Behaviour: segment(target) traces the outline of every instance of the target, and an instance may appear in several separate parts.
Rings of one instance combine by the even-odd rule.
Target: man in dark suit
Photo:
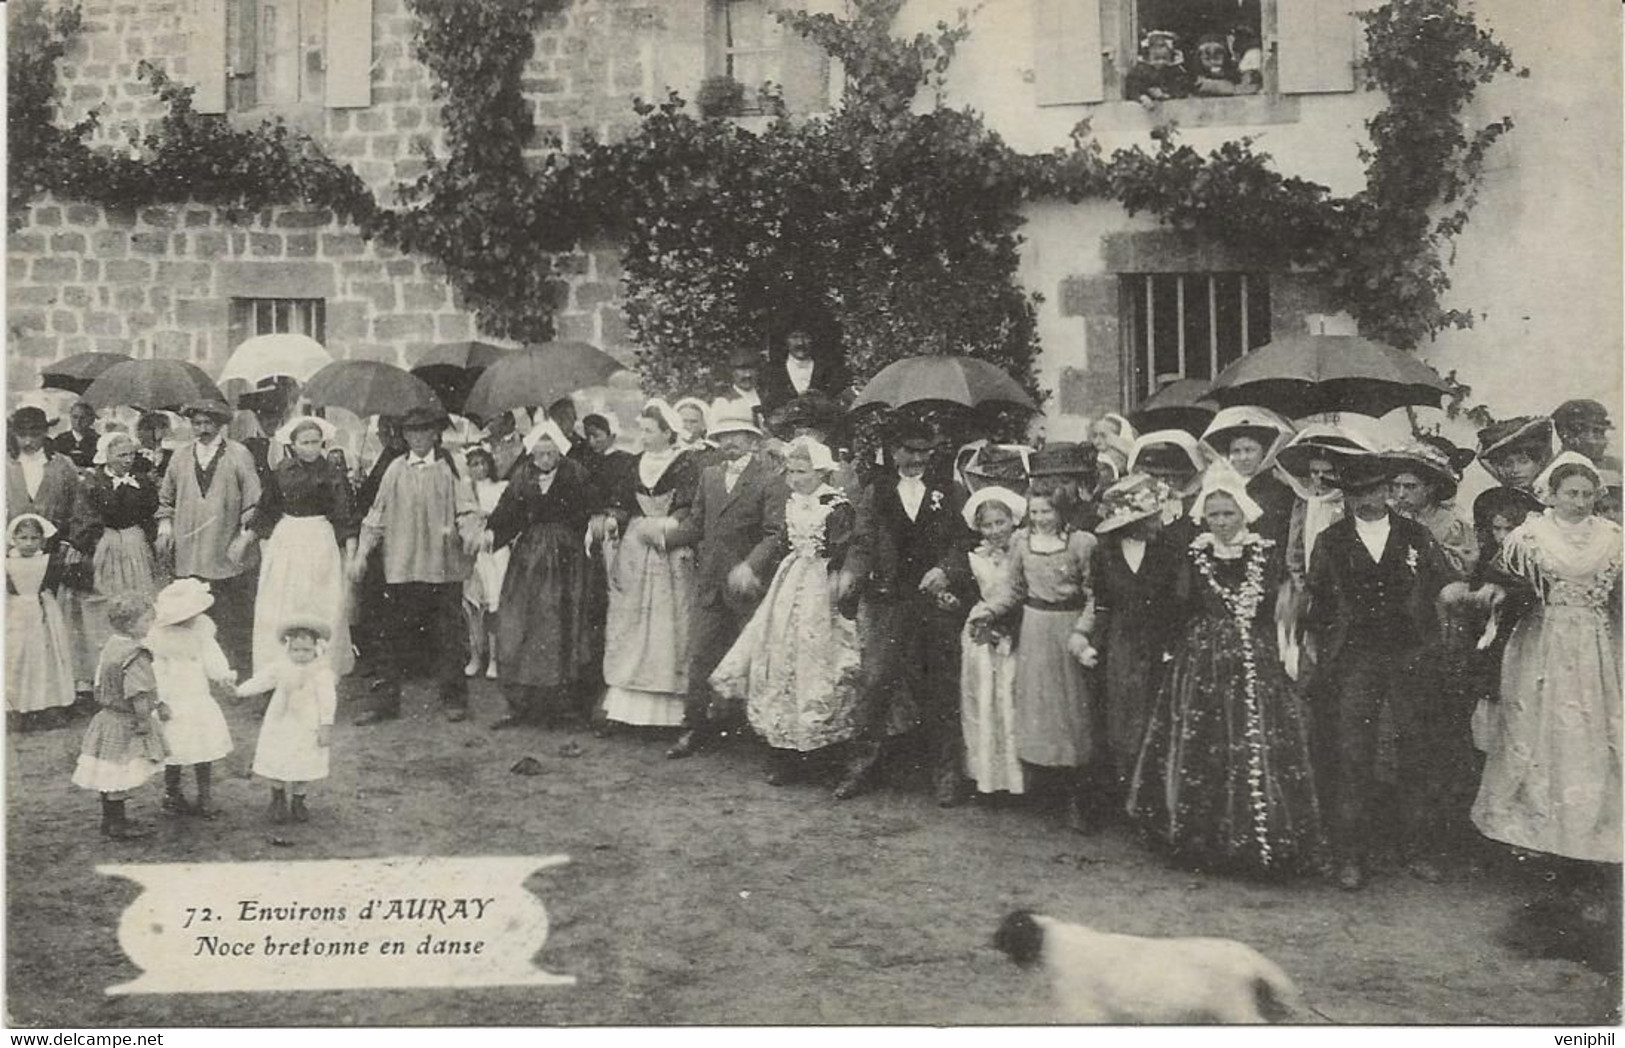
[[[806,330],[791,330],[785,340],[785,357],[770,364],[759,378],[761,406],[765,416],[771,418],[774,412],[796,398],[808,393],[818,393],[839,400],[847,390],[849,381],[836,354],[829,352],[815,353],[812,337]]]
[[[1437,633],[1435,600],[1452,575],[1442,552],[1426,526],[1391,512],[1386,500],[1393,464],[1382,455],[1363,455],[1346,458],[1338,482],[1344,491],[1347,515],[1320,534],[1310,562],[1307,586],[1311,601],[1305,624],[1318,635],[1319,666],[1309,687],[1314,706],[1312,750],[1319,794],[1338,860],[1337,881],[1346,891],[1362,888],[1383,802],[1378,783],[1397,786],[1401,828],[1411,849],[1427,843],[1414,839],[1426,813],[1416,811],[1416,791],[1411,788],[1430,758],[1415,730],[1419,674],[1418,658]],[[1419,858],[1412,872],[1429,880],[1437,877]]]
[[[51,451],[68,459],[77,469],[89,469],[93,464],[99,437],[94,428],[96,409],[81,399],[70,407],[70,429],[51,440],[49,446]]]
[[[779,559],[779,533],[789,492],[781,474],[759,450],[762,435],[747,407],[721,411],[713,415],[707,436],[718,444],[718,460],[702,470],[688,518],[666,535],[667,548],[696,547],[691,621],[689,627],[689,678],[683,732],[666,756],[675,759],[691,756],[710,741],[727,720],[713,716],[709,677],[742,631]]]
[[[950,479],[927,473],[936,442],[928,426],[912,422],[898,426],[893,435],[894,473],[879,477],[865,489],[858,508],[858,530],[839,587],[860,586],[866,605],[868,627],[863,639],[864,708],[865,734],[834,796],[846,800],[874,787],[887,729],[901,728],[902,714],[911,704],[919,718],[929,750],[937,802],[948,807],[963,800],[963,744],[960,725],[959,633],[974,596],[955,587],[942,565],[952,554],[969,548],[976,540],[962,519],[963,498]]]

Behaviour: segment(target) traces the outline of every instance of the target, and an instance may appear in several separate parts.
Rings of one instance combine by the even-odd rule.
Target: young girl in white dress
[[[309,821],[306,796],[309,783],[328,777],[331,733],[336,711],[336,685],[334,673],[320,657],[332,634],[329,626],[317,616],[298,616],[285,621],[277,632],[286,656],[236,688],[238,698],[273,691],[263,719],[252,770],[272,782],[269,816],[274,823]]]
[[[979,793],[1023,794],[1026,779],[1016,752],[1015,720],[1016,640],[1011,631],[988,622],[967,622],[961,636],[961,722],[966,749],[967,770]],[[1026,500],[1007,488],[995,486],[978,489],[967,501],[963,511],[967,524],[983,536],[977,547],[965,554],[981,600],[996,595],[1007,569],[1012,536],[1026,514]]]
[[[467,451],[466,462],[479,504],[484,538],[473,569],[464,584],[463,605],[468,625],[471,656],[464,675],[472,678],[483,672],[488,679],[497,679],[498,673],[495,646],[501,593],[511,550],[508,546],[492,551],[490,534],[483,531],[483,522],[488,521],[508,486],[508,481],[498,478],[495,458],[487,449],[478,446]]]
[[[53,570],[54,561],[44,550],[44,543],[58,531],[47,519],[35,514],[20,514],[6,529],[10,552],[6,561],[7,618],[6,641],[6,695],[8,712],[21,715],[26,725],[35,720],[48,724],[51,718],[63,718],[75,701],[74,682],[66,622],[56,596],[58,570]]]
[[[212,762],[228,755],[233,750],[229,729],[211,686],[235,684],[236,677],[218,643],[214,622],[204,613],[214,602],[206,583],[190,578],[174,581],[157,595],[152,627],[142,644],[152,655],[159,700],[169,710],[169,718],[160,724],[166,752],[164,812],[212,818],[222,814],[212,806]],[[188,803],[182,792],[182,771],[187,766],[194,768],[197,790],[195,803]]]

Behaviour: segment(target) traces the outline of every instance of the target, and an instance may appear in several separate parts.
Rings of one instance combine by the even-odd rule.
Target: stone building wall
[[[268,208],[245,222],[232,222],[213,208],[195,205],[118,210],[48,197],[35,201],[21,230],[8,238],[8,389],[34,389],[41,366],[77,352],[98,351],[187,359],[215,374],[247,332],[231,325],[231,299],[324,299],[328,349],[339,357],[383,360],[404,365],[435,342],[479,337],[478,326],[433,263],[369,242],[324,211],[300,207]],[[534,105],[539,134],[529,149],[539,157],[551,137],[572,144],[585,132],[612,138],[634,125],[633,97],[660,98],[671,88],[692,97],[704,73],[707,0],[580,0],[541,22],[522,88]],[[428,71],[411,53],[415,23],[404,0],[372,0],[371,106],[347,109],[308,104],[259,107],[231,115],[246,125],[277,116],[317,138],[333,158],[351,165],[384,203],[394,203],[394,189],[423,173],[422,150],[445,151],[438,107]],[[99,109],[98,147],[121,149],[163,117],[163,108],[136,72],[140,60],[153,60],[184,83],[197,74],[193,37],[203,0],[83,0],[84,29],[61,65],[60,123],[71,123]],[[554,257],[555,277],[570,287],[568,303],[557,317],[557,337],[589,341],[626,358],[633,351],[622,314],[618,252],[605,242]]]

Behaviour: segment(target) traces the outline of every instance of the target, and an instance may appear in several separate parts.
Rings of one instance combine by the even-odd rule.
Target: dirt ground
[[[163,820],[156,779],[131,802],[131,814],[157,830],[146,842],[110,843],[97,836],[97,799],[68,782],[84,725],[7,737],[7,1017],[13,1026],[783,1024],[965,1024],[1046,1022],[1045,987],[988,945],[997,920],[1014,905],[1134,934],[1231,936],[1259,948],[1292,974],[1315,1007],[1337,1022],[1576,1025],[1611,1021],[1619,989],[1576,962],[1523,957],[1498,941],[1501,928],[1533,888],[1510,869],[1495,869],[1434,886],[1389,874],[1355,895],[1318,882],[1276,887],[1169,869],[1120,828],[1087,839],[1059,829],[1053,816],[1019,807],[936,808],[921,785],[900,784],[842,804],[814,784],[773,788],[763,781],[761,751],[745,744],[677,763],[662,758],[671,733],[623,733],[607,739],[538,727],[494,734],[485,727],[500,713],[494,685],[478,682],[469,723],[445,724],[421,686],[409,690],[404,720],[366,729],[350,727],[357,699],[341,700],[333,775],[312,794],[313,822],[279,832],[292,846],[272,845],[263,784],[248,775],[259,706],[228,708],[238,750],[217,767],[222,820]],[[95,863],[355,858],[400,855],[570,855],[570,864],[538,873],[530,883],[547,905],[553,928],[536,961],[548,971],[577,976],[575,987],[106,997],[103,989],[137,974],[115,943],[116,920],[137,889],[93,873]],[[518,776],[508,769],[526,754],[542,762],[542,775]],[[585,752],[572,760],[558,752],[573,739]]]

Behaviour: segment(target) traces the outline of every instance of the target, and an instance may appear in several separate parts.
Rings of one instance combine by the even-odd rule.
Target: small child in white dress
[[[211,805],[212,762],[228,755],[233,750],[229,728],[210,686],[235,684],[235,676],[216,638],[215,623],[204,613],[214,602],[206,582],[186,577],[170,584],[158,594],[155,603],[153,626],[141,644],[152,654],[159,701],[169,710],[170,717],[160,724],[166,752],[164,813],[212,818],[222,813]],[[194,767],[197,789],[196,802],[188,804],[182,792],[182,772],[186,766]]]
[[[274,691],[264,716],[252,768],[254,773],[272,781],[269,815],[273,823],[307,822],[306,791],[310,782],[328,777],[331,734],[336,712],[336,684],[333,672],[321,657],[332,633],[327,622],[313,616],[289,618],[277,631],[286,656],[236,688],[239,697]]]

